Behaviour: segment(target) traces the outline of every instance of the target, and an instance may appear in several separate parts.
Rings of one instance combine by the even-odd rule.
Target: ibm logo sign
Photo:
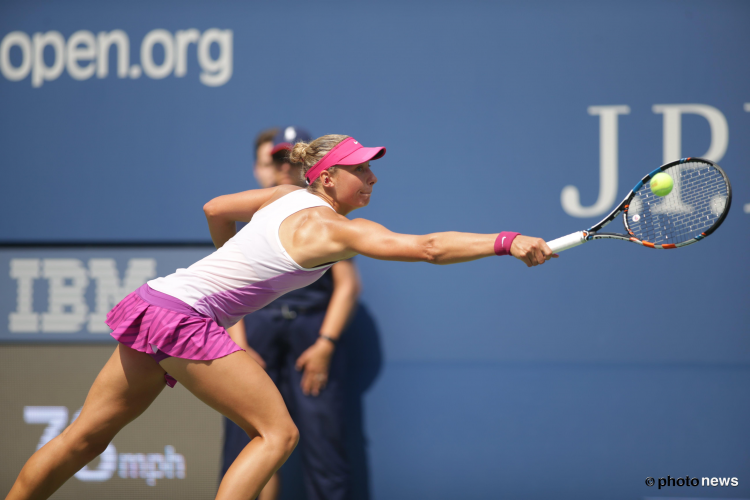
[[[17,282],[17,294],[16,309],[9,314],[8,329],[10,333],[76,333],[85,329],[90,333],[109,333],[109,329],[105,323],[106,313],[129,293],[156,276],[156,260],[152,258],[130,258],[123,277],[120,278],[115,259],[107,258],[91,258],[85,263],[82,259],[68,258],[12,258],[10,262],[10,277]],[[41,279],[47,281],[47,311],[34,311],[34,282]],[[92,281],[94,285],[94,308],[90,310],[85,295]]]

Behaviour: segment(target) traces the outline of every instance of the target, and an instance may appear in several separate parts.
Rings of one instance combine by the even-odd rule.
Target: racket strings
[[[647,182],[641,187],[631,202],[626,215],[627,226],[636,238],[656,244],[680,244],[695,238],[713,226],[725,210],[728,196],[728,189],[724,176],[710,164],[699,162],[685,162],[664,171],[674,179],[674,186],[671,193],[663,197],[658,197],[652,193]]]

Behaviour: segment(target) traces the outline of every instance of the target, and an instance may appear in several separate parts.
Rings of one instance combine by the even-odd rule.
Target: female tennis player
[[[383,226],[364,219],[349,220],[345,215],[369,203],[377,179],[368,163],[385,155],[385,147],[367,148],[349,136],[328,134],[309,143],[296,143],[290,155],[292,163],[301,165],[309,187],[282,186],[221,196],[203,206],[217,251],[189,267],[166,277],[152,280],[122,300],[106,317],[119,345],[92,385],[79,417],[64,431],[35,453],[23,467],[6,500],[47,499],[70,477],[105,450],[118,431],[142,413],[166,386],[181,382],[202,401],[240,425],[252,439],[223,477],[216,499],[254,499],[272,475],[283,464],[298,442],[298,432],[278,391],[264,370],[228,336],[225,329],[288,291],[308,285],[320,277],[334,263],[360,254],[382,260],[454,264],[496,255],[513,255],[531,268],[555,256],[543,240],[506,232],[498,234],[438,233],[419,236],[393,233]],[[237,234],[235,221],[250,222]]]

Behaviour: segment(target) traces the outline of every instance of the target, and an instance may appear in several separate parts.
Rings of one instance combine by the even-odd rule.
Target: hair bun
[[[309,153],[309,144],[304,142],[300,142],[295,144],[290,152],[289,159],[291,163],[296,164],[300,164],[305,165],[307,157]]]

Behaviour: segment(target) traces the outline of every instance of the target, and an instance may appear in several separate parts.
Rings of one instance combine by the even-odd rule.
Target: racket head
[[[633,189],[623,206],[623,221],[631,241],[653,248],[668,249],[686,246],[701,240],[712,233],[723,223],[731,206],[732,192],[730,182],[724,171],[712,161],[700,158],[685,158],[661,166],[644,177]],[[661,197],[654,195],[649,186],[650,180],[661,171],[667,173],[674,180],[674,187],[670,193]]]

